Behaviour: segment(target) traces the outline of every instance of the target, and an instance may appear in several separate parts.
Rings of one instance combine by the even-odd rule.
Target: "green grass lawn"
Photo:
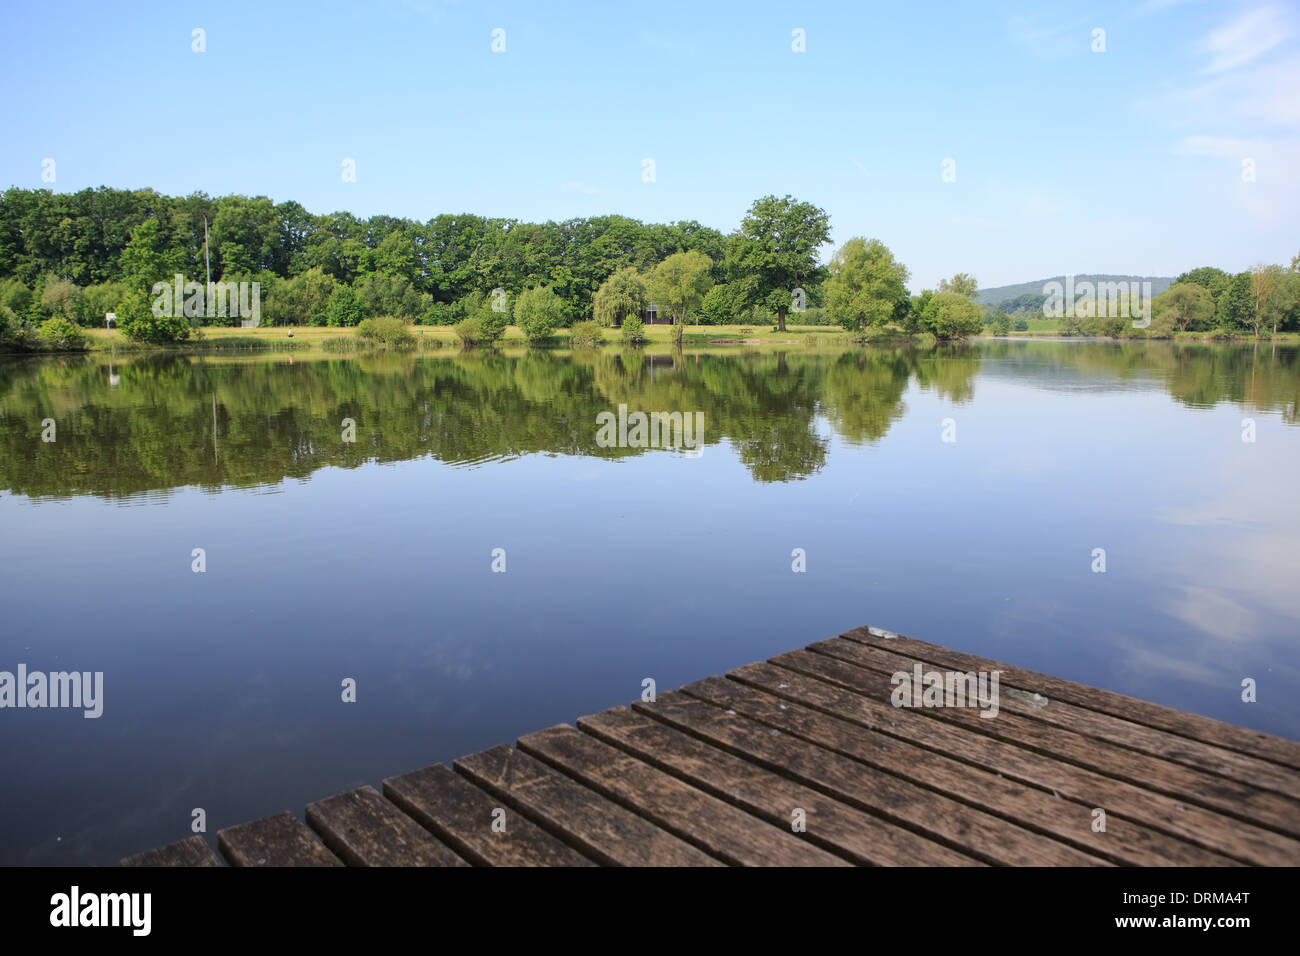
[[[311,349],[324,347],[329,340],[353,337],[354,328],[261,326],[254,329],[223,327],[202,327],[200,337],[181,344],[184,349],[275,348]],[[727,326],[687,325],[683,331],[683,344],[694,347],[712,344],[779,345],[833,345],[848,344],[848,335],[839,327],[788,325],[786,332],[774,332],[771,326]],[[84,330],[92,350],[123,349],[138,349],[142,346],[125,338],[121,332],[95,328]],[[451,326],[409,326],[417,341],[452,346],[458,342]],[[648,344],[672,344],[673,328],[667,325],[646,325],[645,334]],[[526,339],[517,326],[508,327],[500,344],[507,347],[526,345]],[[606,329],[605,336],[606,345],[621,344],[620,329]],[[555,337],[556,344],[564,345],[568,343],[569,329],[559,329]]]

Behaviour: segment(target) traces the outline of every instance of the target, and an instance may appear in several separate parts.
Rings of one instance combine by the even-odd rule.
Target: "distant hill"
[[[1009,313],[1020,310],[1035,311],[1045,298],[1044,288],[1046,284],[1055,281],[1065,285],[1065,276],[1061,275],[1034,281],[979,290],[974,299],[977,304],[992,308],[1000,308]],[[1173,277],[1096,274],[1078,274],[1073,277],[1076,284],[1082,281],[1096,282],[1115,282],[1120,281],[1137,282],[1150,281],[1152,295],[1159,295],[1173,283]]]

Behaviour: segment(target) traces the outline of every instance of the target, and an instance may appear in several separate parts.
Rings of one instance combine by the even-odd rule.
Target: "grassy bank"
[[[207,351],[324,351],[346,353],[371,347],[357,340],[354,328],[264,326],[254,329],[204,326],[198,336],[184,342],[164,346],[133,342],[117,330],[83,329],[90,352]],[[681,344],[691,349],[716,348],[844,349],[854,346],[856,336],[834,326],[803,326],[791,324],[781,333],[768,326],[685,326]],[[410,326],[416,349],[460,346],[451,326]],[[1025,339],[1060,336],[1060,327],[1054,319],[1033,320],[1028,331],[1010,332],[1001,339]],[[673,327],[665,325],[645,326],[646,346],[653,348],[673,346]],[[889,330],[872,330],[869,341],[890,344],[905,342],[926,344],[932,341],[928,335],[909,338]],[[1250,336],[1222,339],[1214,333],[1192,332],[1175,334],[1174,342],[1253,342]],[[524,348],[528,342],[517,326],[509,326],[498,348]],[[1300,344],[1300,333],[1286,332],[1259,341],[1281,344]],[[619,329],[605,329],[605,346],[621,345]],[[555,347],[569,346],[569,329],[559,329],[552,342]],[[988,339],[998,337],[988,328],[979,338]]]
[[[188,351],[258,349],[332,349],[331,343],[355,339],[355,329],[328,327],[262,327],[254,329],[219,327],[203,327],[200,337],[166,347]],[[789,326],[785,332],[773,332],[771,327],[735,326],[687,326],[683,333],[683,344],[688,347],[725,346],[846,346],[852,343],[850,335],[837,327]],[[132,342],[117,331],[108,332],[103,329],[86,329],[85,333],[92,351],[154,350],[164,347]],[[409,326],[417,345],[456,347],[459,341],[450,326]],[[673,328],[666,325],[645,326],[647,344],[672,344]],[[499,345],[506,347],[523,347],[528,343],[520,329],[513,325],[508,327]],[[559,329],[554,338],[555,346],[569,345],[569,329]],[[606,329],[605,344],[620,344],[619,329]]]

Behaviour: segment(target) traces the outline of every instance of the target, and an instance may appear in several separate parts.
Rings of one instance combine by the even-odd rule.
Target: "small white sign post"
[[[111,323],[115,322],[116,318],[115,313],[106,313],[105,320],[106,318],[106,328],[109,336],[111,337]]]

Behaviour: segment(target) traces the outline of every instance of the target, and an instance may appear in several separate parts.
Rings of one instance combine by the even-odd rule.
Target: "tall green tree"
[[[183,271],[184,259],[182,251],[173,245],[163,231],[161,223],[156,219],[148,219],[133,228],[128,242],[121,255],[120,263],[123,279],[132,289],[151,294],[153,283],[162,282],[172,283],[175,275]]]
[[[1281,266],[1261,263],[1251,268],[1251,290],[1255,308],[1256,321],[1255,334],[1258,339],[1260,335],[1260,327],[1271,320],[1272,332],[1276,336],[1278,318],[1281,312],[1279,294],[1282,289],[1283,271]]]
[[[1180,331],[1206,329],[1212,321],[1215,313],[1214,299],[1209,290],[1203,286],[1192,282],[1180,282],[1172,285],[1152,301],[1152,317],[1168,321],[1172,327]]]
[[[124,335],[133,340],[155,344],[163,344],[185,340],[191,335],[192,327],[183,315],[154,315],[151,301],[145,293],[132,286],[122,298],[116,309],[118,327]]]
[[[979,307],[967,297],[953,292],[939,292],[932,295],[924,307],[920,317],[920,325],[923,331],[928,331],[941,341],[963,338],[979,334],[983,325]]]
[[[782,198],[770,194],[755,201],[742,221],[739,231],[728,243],[726,255],[726,270],[730,286],[734,286],[744,306],[764,304],[776,312],[779,329],[784,330],[786,317],[794,301],[796,288],[806,290],[823,280],[827,270],[818,263],[818,250],[829,241],[829,218],[823,210],[809,203],[796,201],[789,194]]]
[[[1199,286],[1209,293],[1215,305],[1215,315],[1219,324],[1225,327],[1232,327],[1232,322],[1228,320],[1226,313],[1226,293],[1233,279],[1232,275],[1216,267],[1207,266],[1190,270],[1176,277],[1173,285],[1188,283]]]
[[[826,309],[831,320],[849,330],[872,326],[880,326],[901,315],[900,308],[905,309],[908,301],[906,284],[910,277],[907,268],[896,260],[891,251],[880,240],[855,237],[843,244],[832,258],[825,286]]]
[[[1226,329],[1239,331],[1253,330],[1258,338],[1259,328],[1259,317],[1256,311],[1250,272],[1242,272],[1231,277],[1218,302],[1218,316],[1220,324]]]

